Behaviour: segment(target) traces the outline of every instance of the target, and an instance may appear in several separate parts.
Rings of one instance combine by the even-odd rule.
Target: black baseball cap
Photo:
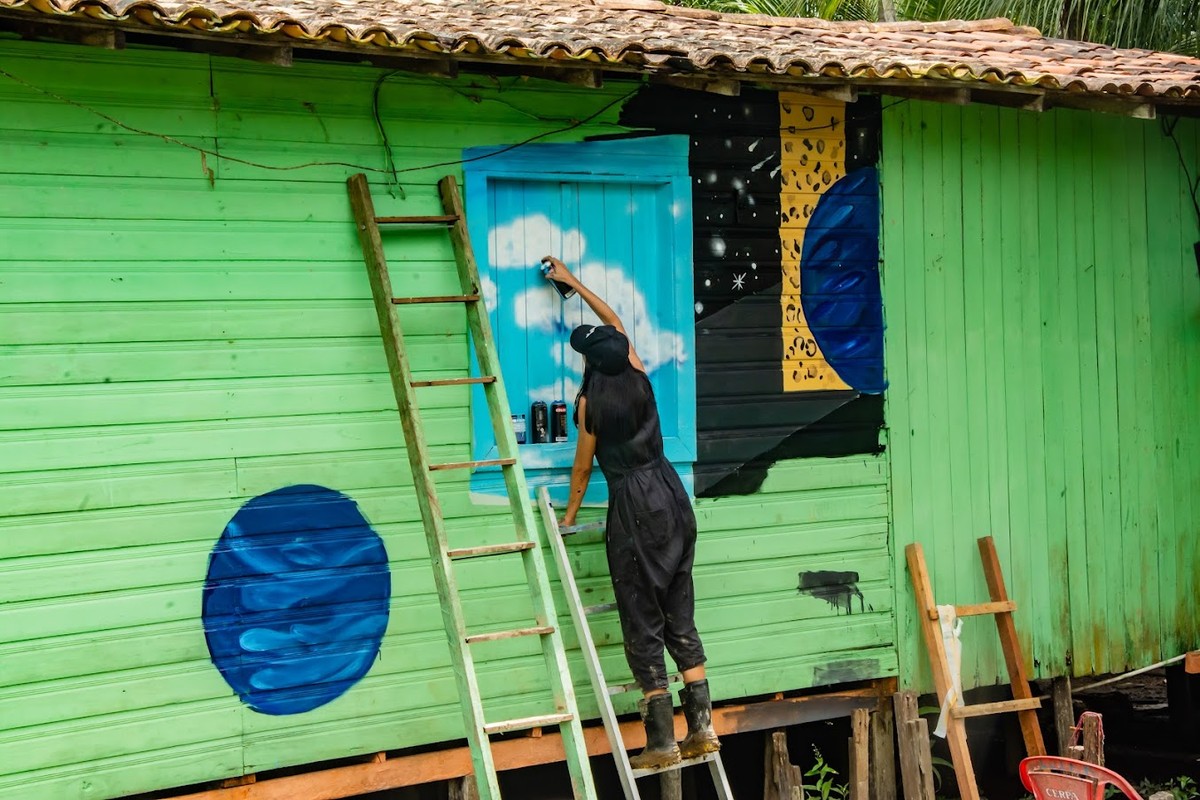
[[[570,342],[572,348],[583,355],[590,364],[604,374],[615,375],[623,371],[629,364],[629,341],[624,334],[611,325],[581,325],[572,332]]]

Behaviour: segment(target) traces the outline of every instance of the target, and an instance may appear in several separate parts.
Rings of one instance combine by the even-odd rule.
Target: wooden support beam
[[[870,800],[870,769],[869,746],[870,712],[866,709],[855,709],[851,716],[851,726],[852,734],[849,740],[850,755],[849,782],[849,800]]]
[[[931,85],[933,86],[905,85],[891,88],[885,87],[881,88],[882,93],[889,95],[910,99],[964,106],[970,104],[972,97],[970,88],[964,87]]]
[[[871,713],[870,745],[871,800],[896,800],[896,774],[893,700],[890,696],[881,699],[879,707]]]
[[[1069,750],[1072,741],[1075,716],[1074,712],[1070,676],[1064,676],[1053,679],[1051,688],[1057,749],[1056,752],[1063,757],[1070,757]]]
[[[741,81],[701,75],[662,75],[660,76],[652,76],[651,82],[690,90],[707,92],[725,96],[740,96]]]
[[[859,95],[858,87],[850,84],[823,86],[797,86],[792,90],[802,94],[849,103],[857,102]]]
[[[1111,97],[1060,92],[1047,94],[1046,102],[1049,107],[1075,109],[1133,117],[1139,119],[1151,120],[1157,118],[1156,106],[1144,99],[1130,99],[1115,96]]]
[[[381,763],[364,763],[257,781],[255,785],[177,795],[169,800],[337,800],[363,794],[465,777],[472,773],[470,749],[465,746],[409,755],[392,756]],[[719,736],[777,728],[849,716],[854,708],[875,708],[884,689],[891,690],[896,682],[885,678],[863,688],[756,703],[717,707],[713,712],[713,726]],[[565,761],[560,733],[547,731],[541,738],[520,737],[494,742],[492,748],[497,770],[502,771]],[[582,729],[589,756],[605,755],[611,752],[605,732],[599,725]],[[645,746],[644,728],[639,720],[621,722],[621,735],[627,749],[636,750]],[[675,720],[676,739],[686,736],[686,721],[680,713]]]
[[[229,42],[215,39],[186,39],[180,49],[190,52],[199,53],[221,57],[236,58],[274,66],[289,67],[293,65],[294,51],[292,45],[284,43],[264,42],[243,39]]]
[[[18,33],[25,40],[49,40],[113,50],[125,49],[126,39],[124,32],[111,26],[82,23],[66,20],[44,19],[25,19],[5,18],[3,27]]]

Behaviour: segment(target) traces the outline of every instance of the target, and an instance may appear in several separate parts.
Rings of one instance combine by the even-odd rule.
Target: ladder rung
[[[632,773],[635,779],[638,779],[658,774],[684,769],[689,767],[696,766],[714,761],[719,757],[719,753],[707,753],[697,757],[683,760],[680,762],[666,767],[646,769],[633,769]]]
[[[490,466],[511,466],[515,464],[517,460],[510,458],[505,459],[497,459],[476,461],[454,462],[439,464],[432,464],[427,468],[431,471],[463,469]]]
[[[465,548],[451,549],[446,552],[450,559],[465,559],[477,557],[497,555],[530,550],[535,547],[535,543],[531,541],[526,541]]]
[[[994,715],[994,714],[1035,710],[1041,708],[1041,698],[1017,699],[990,703],[953,707],[951,714],[957,718],[965,718]]]
[[[559,527],[559,532],[561,536],[567,536],[585,532],[598,531],[604,531],[606,527],[606,522],[594,522],[576,525]]]
[[[979,616],[984,615],[1014,612],[1017,608],[1015,602],[1008,600],[967,605],[955,606],[955,613],[957,617]],[[930,619],[939,620],[939,613],[935,607],[929,611]]]
[[[418,388],[440,386],[468,385],[477,384],[493,384],[496,380],[495,376],[483,376],[481,377],[455,378],[449,379],[440,379],[424,381],[415,381],[411,382],[411,386]]]
[[[493,734],[559,725],[574,719],[573,714],[563,713],[529,717],[493,723],[484,724],[484,732],[489,735]]]
[[[459,217],[455,215],[438,215],[434,216],[390,216],[376,217],[376,223],[381,225],[398,224],[452,224],[458,221]]]
[[[414,297],[395,297],[391,298],[391,302],[396,305],[411,304],[465,303],[476,302],[480,301],[480,295],[476,294],[470,294],[468,295],[428,296]]]
[[[617,604],[614,602],[610,603],[606,603],[593,605],[584,607],[584,614],[588,616],[617,610]]]
[[[499,631],[465,636],[466,644],[471,644],[537,635],[548,635],[554,632],[555,628],[551,626],[539,626],[527,628]]]

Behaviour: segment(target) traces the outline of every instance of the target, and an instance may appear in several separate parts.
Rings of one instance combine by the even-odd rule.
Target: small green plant
[[[834,780],[839,773],[825,761],[817,746],[813,746],[814,758],[814,765],[803,775],[814,780],[805,782],[806,800],[846,800],[848,793],[848,783],[838,783]]]
[[[1195,779],[1187,776],[1180,776],[1163,783],[1155,782],[1148,779],[1140,782],[1136,788],[1143,797],[1149,797],[1156,793],[1165,791],[1170,793],[1174,800],[1200,800],[1200,788]]]

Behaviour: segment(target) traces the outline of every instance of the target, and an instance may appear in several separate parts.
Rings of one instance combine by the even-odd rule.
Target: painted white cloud
[[[667,364],[683,364],[687,359],[683,337],[675,332],[660,328],[646,301],[645,295],[620,267],[609,267],[596,262],[586,262],[579,272],[582,281],[600,294],[622,320],[629,331],[634,345],[650,373]],[[563,341],[577,325],[599,323],[597,316],[578,298],[562,301],[550,284],[527,290],[519,295],[514,302],[514,321],[519,327],[548,333]],[[552,358],[574,370],[582,370],[581,361],[575,354],[555,347]]]
[[[494,312],[497,307],[497,300],[498,292],[497,285],[487,275],[481,275],[481,286],[486,308],[489,313]]]
[[[489,261],[494,268],[532,268],[546,255],[556,255],[568,263],[577,263],[584,253],[586,242],[582,234],[576,229],[565,231],[543,214],[533,214],[519,218],[508,224],[494,227],[489,234]]]

